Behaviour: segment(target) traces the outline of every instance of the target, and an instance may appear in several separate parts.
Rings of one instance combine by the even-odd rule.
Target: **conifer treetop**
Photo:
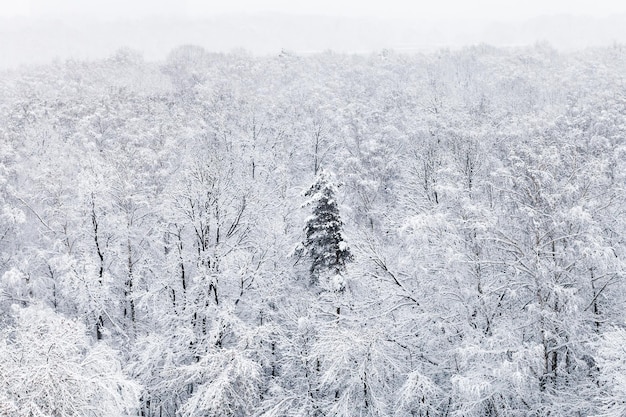
[[[337,188],[330,173],[321,169],[314,182],[304,196],[311,197],[305,206],[313,206],[312,215],[308,218],[304,229],[305,237],[303,242],[304,252],[310,260],[311,264],[310,269],[311,281],[316,284],[322,276],[331,277],[340,276],[346,271],[346,265],[353,257],[349,248],[343,237],[342,229],[343,225],[339,212],[336,196]],[[342,284],[338,289],[343,290]]]

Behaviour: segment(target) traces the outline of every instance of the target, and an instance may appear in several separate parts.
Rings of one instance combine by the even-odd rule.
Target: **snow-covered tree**
[[[342,290],[345,284],[340,277],[346,271],[346,266],[353,258],[351,251],[344,239],[342,231],[343,225],[339,212],[338,203],[336,199],[337,190],[330,173],[322,169],[317,176],[314,183],[304,195],[310,198],[306,206],[313,206],[313,213],[307,220],[305,228],[305,238],[299,250],[308,258],[310,265],[310,275],[312,283],[318,283],[320,278],[324,276],[335,280],[335,289]]]
[[[0,415],[9,415],[17,417],[46,416],[70,417],[77,416],[133,416],[137,410],[140,386],[124,374],[117,352],[101,342],[94,343],[88,335],[86,327],[77,320],[64,317],[45,307],[32,306],[25,308],[15,308],[15,324],[0,333]]]

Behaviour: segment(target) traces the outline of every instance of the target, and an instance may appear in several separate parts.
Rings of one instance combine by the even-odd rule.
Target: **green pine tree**
[[[341,220],[336,199],[336,188],[332,181],[331,175],[322,169],[317,176],[314,183],[304,195],[310,198],[307,204],[313,206],[312,216],[308,219],[305,228],[305,238],[303,244],[303,251],[311,261],[310,274],[312,283],[318,283],[320,278],[324,276],[329,277],[340,276],[345,272],[347,263],[353,259],[351,252],[342,235],[343,222]]]

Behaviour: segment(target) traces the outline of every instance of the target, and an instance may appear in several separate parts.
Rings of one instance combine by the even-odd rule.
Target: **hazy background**
[[[545,1],[533,0],[519,1],[473,0],[404,1],[260,0],[203,1],[199,0],[0,0],[0,68],[12,68],[23,64],[47,62],[56,59],[107,57],[121,47],[129,47],[141,51],[147,60],[163,59],[169,50],[181,44],[197,44],[208,50],[225,52],[241,48],[256,54],[273,54],[285,49],[299,53],[309,53],[331,49],[342,52],[369,52],[387,48],[398,50],[431,50],[444,46],[455,47],[486,42],[498,46],[513,46],[545,41],[560,49],[572,49],[626,42],[626,2],[606,1]]]

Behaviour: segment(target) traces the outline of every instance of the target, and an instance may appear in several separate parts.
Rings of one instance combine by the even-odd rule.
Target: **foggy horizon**
[[[469,15],[465,18],[451,16],[436,18],[418,18],[409,14],[405,17],[331,16],[312,12],[306,15],[287,10],[253,10],[246,12],[223,10],[218,15],[199,14],[192,16],[179,13],[168,16],[161,13],[147,14],[131,13],[124,17],[84,15],[46,15],[41,13],[37,16],[18,15],[10,17],[0,15],[0,69],[9,69],[24,65],[48,63],[56,59],[101,59],[110,56],[120,49],[129,48],[140,52],[147,61],[162,61],[172,49],[183,44],[198,45],[210,52],[225,53],[242,49],[254,55],[278,54],[282,50],[289,50],[295,53],[311,53],[331,50],[341,53],[371,53],[383,49],[390,49],[402,52],[427,52],[445,47],[454,48],[482,44],[504,47],[533,45],[538,42],[545,42],[557,49],[566,51],[598,46],[605,46],[626,41],[626,13],[619,11],[604,17],[559,12],[520,19]]]
[[[369,0],[356,2],[350,0],[336,1],[327,0],[290,2],[283,0],[184,1],[162,0],[149,1],[97,0],[82,2],[78,0],[0,0],[0,69],[14,68],[23,65],[48,63],[56,59],[102,59],[122,48],[131,48],[141,53],[146,60],[163,60],[172,49],[183,44],[198,45],[211,52],[226,52],[242,49],[254,55],[276,54],[285,49],[298,53],[307,53],[331,50],[342,53],[370,53],[381,49],[428,52],[443,47],[455,48],[480,44],[502,47],[532,45],[538,42],[546,42],[561,51],[626,42],[626,5],[604,0],[591,3],[584,1],[539,0],[502,2],[491,0],[468,1],[446,0],[435,3]]]

